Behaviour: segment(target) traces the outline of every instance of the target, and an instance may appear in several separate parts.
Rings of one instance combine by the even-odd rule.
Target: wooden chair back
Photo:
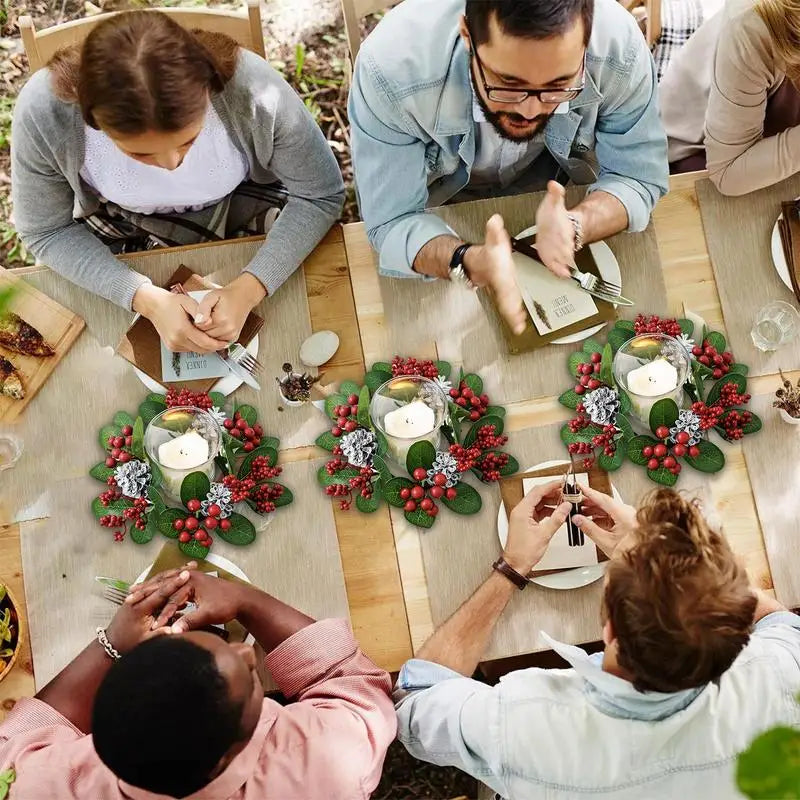
[[[241,12],[200,8],[171,8],[155,9],[167,14],[184,27],[228,34],[243,47],[265,58],[265,51],[259,4],[259,0],[247,0]],[[37,31],[30,16],[20,16],[19,23],[23,44],[30,66],[30,71],[34,72],[47,64],[50,59],[59,49],[82,42],[88,34],[97,24],[119,12],[111,12],[65,23]]]

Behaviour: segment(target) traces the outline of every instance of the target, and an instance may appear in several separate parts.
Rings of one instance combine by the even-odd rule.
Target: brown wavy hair
[[[605,612],[613,627],[618,647],[618,663],[630,676],[636,688],[642,691],[672,692],[700,686],[721,677],[748,642],[757,600],[750,588],[747,576],[724,537],[707,523],[696,501],[688,501],[672,490],[660,489],[648,496],[638,511],[638,527],[634,534],[634,544],[609,562],[604,602]]]
[[[756,11],[766,25],[776,51],[782,61],[786,73],[789,78],[796,86],[800,86],[800,2],[796,0],[759,0],[755,7]]]
[[[129,135],[135,135],[149,131],[171,132],[183,129],[197,120],[206,109],[209,95],[221,91],[235,70],[239,44],[224,34],[187,30],[163,12],[141,10],[119,13],[98,24],[88,35],[83,43],[58,51],[48,63],[56,95],[67,102],[78,102],[87,125]]]

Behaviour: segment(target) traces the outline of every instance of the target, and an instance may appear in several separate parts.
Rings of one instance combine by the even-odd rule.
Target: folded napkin
[[[797,299],[800,300],[800,210],[796,201],[782,203],[783,216],[778,223],[782,246],[790,277],[793,291]]]

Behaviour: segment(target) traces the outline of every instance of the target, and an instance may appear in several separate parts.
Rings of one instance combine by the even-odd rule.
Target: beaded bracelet
[[[121,658],[121,654],[113,647],[108,638],[105,629],[101,627],[96,627],[96,635],[99,642],[108,656],[114,660],[118,660]]]
[[[574,214],[568,214],[568,217],[573,226],[574,234],[574,240],[573,244],[575,253],[583,247],[583,227],[579,219]]]

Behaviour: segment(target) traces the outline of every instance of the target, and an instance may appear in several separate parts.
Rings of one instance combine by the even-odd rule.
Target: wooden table
[[[366,652],[386,669],[395,670],[418,648],[433,628],[418,538],[407,536],[396,541],[386,506],[369,517],[355,512],[335,512],[335,518],[353,629]],[[392,354],[371,352],[370,343],[384,322],[373,256],[360,223],[332,230],[305,264],[307,292],[313,330],[332,329],[339,334],[342,344],[334,359],[325,367],[325,382],[362,377],[364,365]],[[705,317],[709,324],[722,330],[724,326],[693,187],[695,175],[673,177],[670,194],[661,201],[654,216],[671,313],[680,314],[683,302]],[[727,467],[716,499],[726,518],[726,532],[736,552],[741,555],[754,582],[767,590],[772,586],[761,532],[740,447],[729,450]],[[548,424],[569,417],[553,396],[518,402],[508,407],[508,429],[514,431]],[[167,261],[176,267],[189,251],[194,263],[216,264],[220,258],[236,259],[236,248],[247,244],[229,242],[128,257],[132,265]],[[0,526],[0,577],[7,582],[18,597],[23,595],[18,525]],[[0,686],[0,707],[7,710],[16,698],[34,692],[30,653],[24,651],[14,671]],[[318,454],[312,447],[281,452],[283,461],[306,460]],[[754,394],[772,392],[771,381],[761,378],[750,384]],[[38,403],[35,399],[27,413],[35,416]]]

